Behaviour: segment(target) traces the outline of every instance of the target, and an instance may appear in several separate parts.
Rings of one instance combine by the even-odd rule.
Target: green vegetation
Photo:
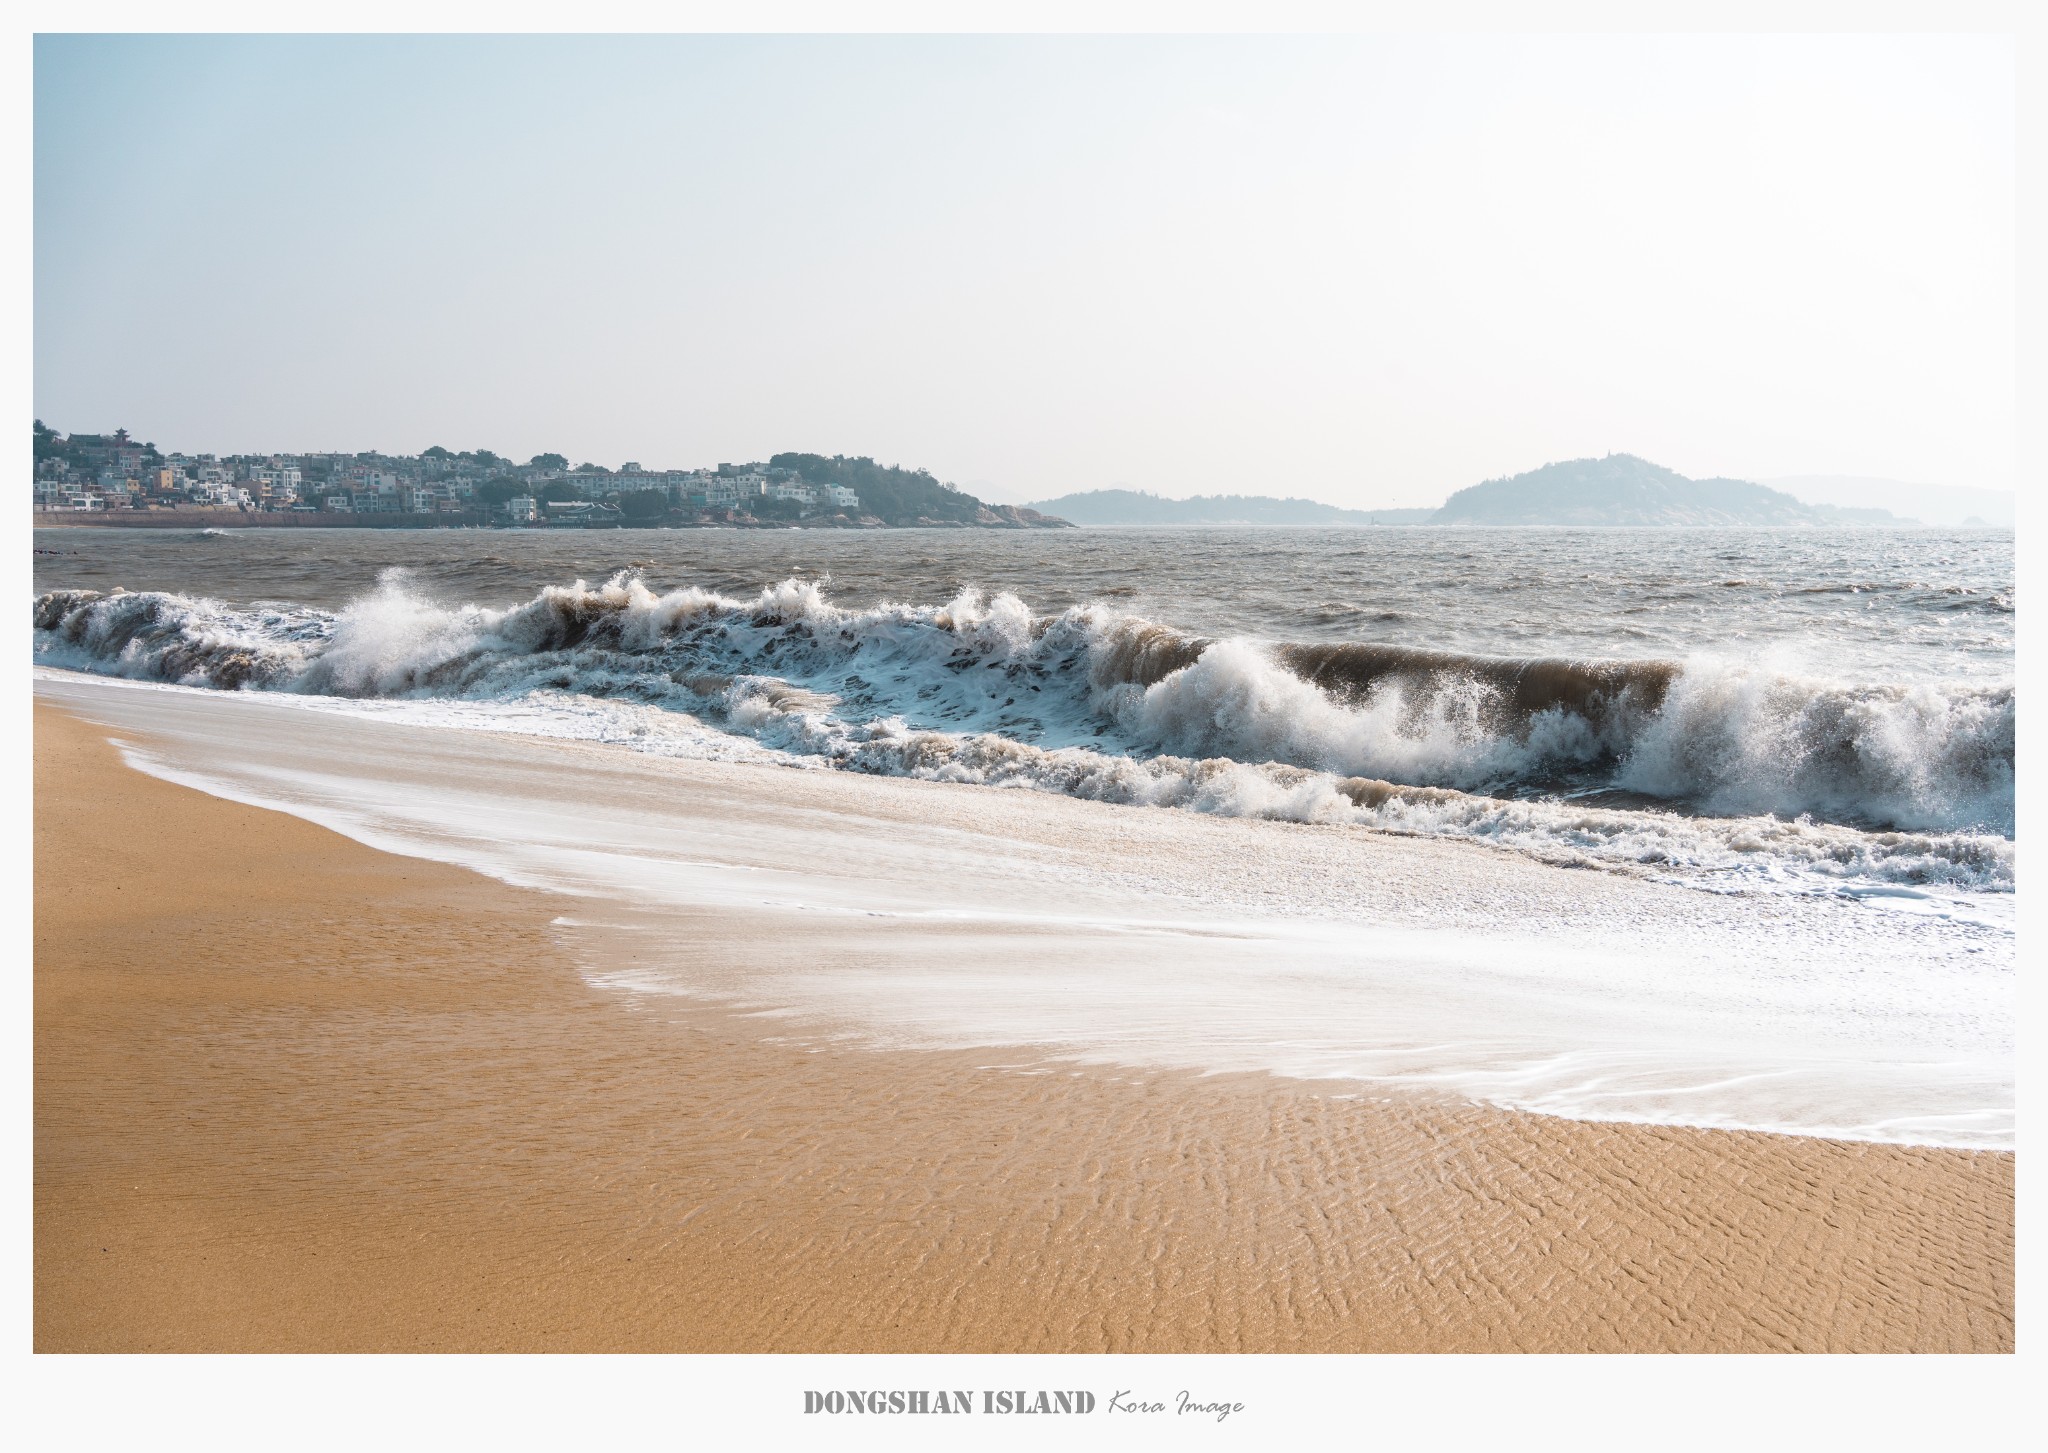
[[[502,475],[488,480],[476,488],[476,498],[494,508],[502,505],[509,499],[525,495],[529,492],[526,482],[514,476]]]
[[[163,456],[151,442],[136,443],[126,429],[118,429],[110,435],[73,434],[67,437],[36,419],[34,423],[34,460],[39,463],[49,460],[61,460],[80,472],[91,473],[110,461],[120,451],[140,449],[145,467],[161,465]]]
[[[811,485],[839,484],[855,491],[861,500],[861,511],[892,525],[910,525],[921,519],[967,523],[980,522],[985,508],[980,501],[936,479],[927,471],[879,465],[869,457],[828,456],[795,452],[775,454],[769,461],[769,467],[792,470]]]

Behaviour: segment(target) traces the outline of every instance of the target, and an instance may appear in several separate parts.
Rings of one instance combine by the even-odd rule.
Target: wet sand
[[[562,900],[436,864],[382,854],[295,818],[223,801],[128,770],[97,729],[36,707],[35,1342],[37,1350],[1245,1351],[1493,1350],[2010,1350],[2013,1343],[2013,1156],[1658,1127],[1596,1125],[1248,1076],[1003,1069],[1003,1055],[806,1048],[777,1039],[773,1020],[590,988],[549,931]],[[704,918],[705,952],[754,926],[727,910]]]

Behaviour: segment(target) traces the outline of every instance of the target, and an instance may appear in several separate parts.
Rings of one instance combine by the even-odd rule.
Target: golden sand
[[[129,771],[97,731],[39,704],[35,740],[35,1345],[38,1350],[1297,1351],[1442,1350],[2010,1350],[2013,1340],[2013,1156],[1681,1129],[1595,1125],[1247,1076],[1003,1071],[998,1054],[813,1051],[771,1039],[759,1019],[588,987],[549,935],[557,901],[436,864],[384,855],[291,817],[232,804]]]

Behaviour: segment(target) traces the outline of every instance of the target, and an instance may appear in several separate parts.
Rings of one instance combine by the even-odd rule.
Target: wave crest
[[[52,664],[181,684],[357,697],[506,700],[537,693],[627,701],[701,718],[779,749],[855,770],[1030,787],[1078,796],[1311,821],[1345,821],[1590,851],[1609,859],[1702,863],[1739,850],[1725,828],[1709,851],[1684,814],[1756,818],[1755,850],[1832,872],[1997,886],[2010,883],[2016,710],[2012,687],[1865,686],[1787,676],[1745,663],[1494,658],[1369,642],[1308,646],[1198,637],[1097,604],[1039,616],[1014,596],[966,590],[942,605],[835,606],[820,581],[784,580],[742,599],[691,587],[658,593],[633,574],[546,588],[510,610],[434,604],[392,572],[343,611],[242,607],[162,593],[59,591],[34,601],[37,655]]]

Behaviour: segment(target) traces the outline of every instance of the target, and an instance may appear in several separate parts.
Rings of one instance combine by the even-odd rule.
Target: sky
[[[2011,489],[2015,470],[2014,65],[2000,37],[1463,37],[38,37],[35,52],[35,413],[64,432],[114,429],[188,452],[469,449],[676,468],[808,449],[922,467],[998,502],[1094,488],[1303,495],[1353,507],[1431,506],[1465,485],[1568,458],[1629,451],[1695,476],[1853,475]]]

